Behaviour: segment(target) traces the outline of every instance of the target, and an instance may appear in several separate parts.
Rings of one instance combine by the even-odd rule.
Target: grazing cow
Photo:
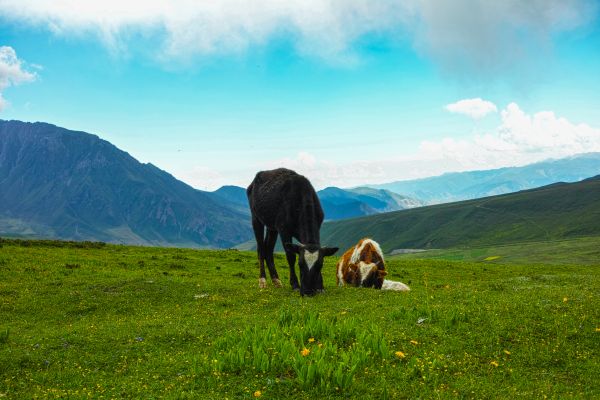
[[[266,262],[273,284],[277,287],[282,287],[274,264],[273,253],[278,233],[284,247],[290,271],[290,284],[294,290],[300,289],[301,295],[313,295],[323,290],[322,271],[323,257],[333,255],[339,248],[320,247],[320,229],[324,216],[317,194],[307,178],[287,169],[281,168],[273,170],[259,172],[247,189],[247,193],[252,217],[252,224],[256,239],[260,270],[259,287],[266,288],[266,278],[264,264]],[[297,255],[299,256],[298,261],[300,272],[300,284],[297,278],[294,267]],[[293,237],[301,244],[292,244]]]
[[[345,252],[338,262],[337,267],[337,282],[338,286],[343,286],[347,284],[356,287],[371,287],[378,289],[404,291],[411,290],[408,286],[400,282],[385,280],[386,275],[384,258],[379,244],[373,240],[368,238],[364,238],[359,241],[357,245]]]

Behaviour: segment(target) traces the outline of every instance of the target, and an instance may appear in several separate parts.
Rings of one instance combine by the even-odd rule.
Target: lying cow
[[[407,291],[411,289],[408,286],[400,282],[386,280],[385,261],[379,244],[372,239],[364,238],[359,241],[357,245],[345,252],[338,262],[337,267],[337,282],[338,286],[350,285],[357,287],[371,287],[378,289],[402,291]]]

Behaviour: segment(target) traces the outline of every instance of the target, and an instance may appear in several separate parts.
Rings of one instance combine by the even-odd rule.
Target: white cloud
[[[175,176],[194,187],[201,190],[213,191],[224,185],[235,185],[243,187],[247,187],[258,171],[267,170],[283,167],[288,168],[308,177],[317,190],[332,185],[350,186],[362,184],[369,182],[381,181],[384,176],[382,164],[359,161],[348,164],[336,164],[326,160],[322,160],[307,152],[299,152],[295,156],[259,162],[242,169],[231,169],[217,170],[201,166],[195,166],[188,169],[182,168],[173,172]]]
[[[554,112],[548,111],[539,112],[533,115],[529,115],[522,111],[516,103],[510,103],[502,113],[502,125],[498,131],[499,139],[505,143],[513,144],[523,152],[530,153],[543,153],[560,157],[583,152],[600,151],[600,129],[591,127],[586,124],[574,124],[562,117],[557,117]]]
[[[227,176],[221,172],[208,167],[198,165],[188,169],[182,169],[173,172],[173,175],[195,188],[200,190],[209,191],[213,191],[224,185],[229,185],[234,184],[243,185],[243,182],[239,182],[232,176]]]
[[[313,185],[318,189],[333,185],[338,185],[338,182],[343,183],[344,186],[348,186],[354,183],[358,184],[373,181],[381,178],[384,173],[380,164],[358,160],[348,164],[337,164],[326,160],[322,160],[307,152],[299,152],[295,157],[272,160],[261,164],[258,169],[264,170],[282,167],[288,168],[308,177]]]
[[[501,124],[495,131],[475,136],[468,139],[455,139],[449,138],[439,141],[424,141],[421,145],[420,156],[437,162],[448,161],[456,162],[459,170],[486,169],[527,164],[551,158],[560,158],[582,153],[600,151],[600,129],[591,127],[586,124],[575,124],[562,117],[557,117],[552,111],[543,111],[530,115],[526,113],[515,103],[510,103],[501,113]]]
[[[0,46],[0,111],[8,104],[2,95],[2,91],[8,87],[35,80],[36,76],[34,73],[29,72],[24,69],[23,62],[18,58],[14,49],[8,46]]]
[[[410,37],[417,49],[433,58],[447,68],[466,73],[470,70],[486,69],[495,72],[510,69],[518,60],[531,56],[547,44],[554,33],[575,29],[586,24],[596,16],[597,5],[594,0],[551,0],[522,2],[517,0],[494,2],[486,0],[459,0],[448,2],[433,0],[262,0],[218,0],[206,1],[184,0],[107,0],[101,1],[59,0],[0,0],[0,13],[4,18],[46,28],[58,35],[94,34],[114,50],[126,48],[131,37],[155,38],[162,56],[168,59],[242,52],[252,46],[260,46],[277,36],[292,37],[298,52],[331,60],[353,58],[352,45],[365,34],[384,34],[395,40]]]
[[[14,49],[8,46],[0,46],[0,89],[3,89],[9,86],[31,81],[35,80],[35,74],[29,72],[23,69],[23,62],[19,60]]]
[[[163,57],[175,57],[186,58],[193,54],[201,56],[242,52],[251,46],[262,46],[275,36],[287,35],[292,37],[299,52],[326,58],[347,57],[350,43],[364,34],[391,28],[404,13],[404,7],[397,2],[388,0],[373,2],[369,0],[252,0],[220,0],[206,1],[184,0],[149,0],[141,1],[125,0],[83,1],[77,0],[0,0],[0,13],[3,17],[38,26],[44,26],[55,34],[63,36],[92,34],[98,37],[112,50],[119,50],[126,47],[129,39],[137,37],[156,38]]]
[[[480,98],[475,98],[471,99],[465,99],[445,106],[445,109],[453,113],[463,114],[468,116],[474,119],[479,119],[492,112],[496,112],[497,110],[496,105],[491,102],[483,100]]]

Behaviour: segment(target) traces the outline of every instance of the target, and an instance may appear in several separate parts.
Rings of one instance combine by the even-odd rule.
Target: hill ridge
[[[325,242],[348,248],[362,237],[369,236],[378,241],[386,251],[403,248],[446,248],[458,246],[493,245],[536,239],[555,239],[582,236],[600,235],[600,175],[575,183],[557,183],[537,188],[506,194],[393,212],[341,221],[328,222],[323,226],[322,237]]]

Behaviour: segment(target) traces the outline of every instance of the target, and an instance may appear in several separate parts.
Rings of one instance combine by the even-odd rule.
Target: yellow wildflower
[[[566,298],[565,296],[563,299],[563,302],[567,302],[568,300],[567,296]]]
[[[419,342],[415,340],[411,340],[410,343],[414,345],[418,345],[419,343]]]
[[[311,343],[315,342],[315,339],[311,337],[311,338],[308,339],[308,342]]]
[[[600,332],[600,327],[598,327],[594,330],[597,332]]]
[[[301,355],[305,357],[309,355],[310,354],[310,350],[306,348],[303,348],[302,352],[301,350]]]
[[[507,350],[504,350],[504,353],[507,355],[511,355],[511,352]]]
[[[401,351],[396,351],[395,353],[396,357],[400,358],[402,359],[406,357],[405,353]]]
[[[256,399],[257,398],[262,396],[262,392],[258,390],[254,392],[253,395]]]
[[[323,344],[322,343],[318,343],[318,347],[321,348],[322,348]]]
[[[495,367],[498,367],[499,365],[500,364],[496,361],[491,361],[490,364],[491,365]]]

